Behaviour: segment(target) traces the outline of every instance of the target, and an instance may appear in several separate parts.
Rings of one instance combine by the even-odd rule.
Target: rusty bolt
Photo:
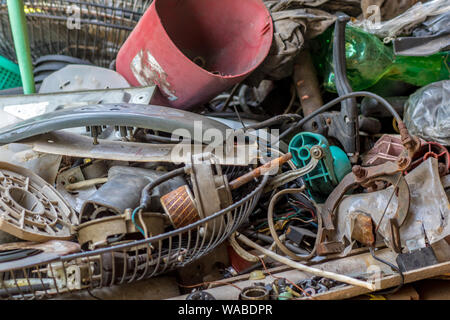
[[[326,121],[326,123],[328,126],[331,125],[332,122],[331,118],[327,118]]]
[[[399,130],[401,137],[402,144],[410,151],[417,151],[414,149],[417,149],[420,145],[420,141],[419,141],[410,135],[406,126],[403,122],[399,122],[398,125]]]
[[[378,181],[372,181],[368,184],[367,188],[368,192],[374,192],[380,190],[382,190],[386,188],[386,185],[384,181],[376,180]]]
[[[69,183],[72,183],[70,184],[77,182],[77,180],[75,176],[70,176],[68,179]]]
[[[406,169],[406,167],[408,163],[408,159],[404,157],[400,157],[397,161],[397,164],[400,169]]]
[[[352,168],[352,170],[353,174],[357,177],[356,178],[360,179],[364,178],[367,174],[367,170],[364,168],[358,165],[357,165]]]
[[[318,159],[322,158],[323,154],[323,151],[321,147],[317,146],[313,146],[311,149],[311,154],[314,158]]]
[[[378,186],[375,181],[370,181],[367,185],[366,187],[368,192],[373,192],[378,190]]]
[[[404,122],[402,121],[397,123],[399,131],[401,131],[405,132],[405,129],[407,132],[407,128]]]

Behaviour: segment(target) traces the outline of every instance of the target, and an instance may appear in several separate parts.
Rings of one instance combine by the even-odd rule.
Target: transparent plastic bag
[[[405,106],[404,121],[410,133],[416,135],[428,141],[434,141],[446,146],[450,146],[450,80],[445,80],[430,84],[420,89],[410,96]]]
[[[387,43],[391,41],[399,35],[409,35],[412,31],[414,27],[420,24],[427,19],[427,17],[441,14],[450,11],[450,0],[435,0],[424,3],[419,2],[403,13],[390,20],[382,22],[379,21],[379,10],[373,10],[374,14],[367,19],[360,21],[353,22],[352,25],[363,29],[367,32],[375,35],[381,38],[384,38],[384,42]]]

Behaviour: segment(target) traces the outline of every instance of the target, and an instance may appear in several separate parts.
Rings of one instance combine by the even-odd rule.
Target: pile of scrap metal
[[[44,46],[46,40],[33,37],[28,44],[29,59],[34,58],[34,68],[27,75],[25,55],[17,54],[23,86],[0,89],[0,299],[52,298],[92,290],[100,297],[107,287],[120,286],[166,274],[177,279],[175,299],[201,300],[222,299],[261,300],[345,298],[389,288],[398,289],[405,283],[450,272],[450,105],[449,54],[448,1],[435,0],[422,4],[406,0],[393,9],[381,1],[315,1],[165,0],[143,1],[139,8],[124,0],[122,8],[112,8],[98,0],[80,3],[83,21],[75,38],[56,39],[52,46]],[[43,28],[52,34],[69,23],[56,15],[72,1],[63,1],[51,10],[44,1],[33,1],[23,18],[31,30]],[[15,61],[10,30],[1,29],[0,38],[11,45],[0,49],[1,54]],[[382,24],[370,24],[367,10],[377,3]],[[0,17],[14,28],[13,14],[0,11]],[[112,21],[99,24],[95,13]],[[123,25],[116,25],[120,14]]]

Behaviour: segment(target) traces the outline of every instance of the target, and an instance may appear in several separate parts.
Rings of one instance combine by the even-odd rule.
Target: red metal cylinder
[[[151,102],[182,109],[190,109],[211,99],[247,77],[265,58],[269,52],[273,36],[273,26],[271,17],[262,0],[155,0],[142,17],[120,50],[116,60],[116,69],[133,86],[157,84],[163,96],[156,96]]]

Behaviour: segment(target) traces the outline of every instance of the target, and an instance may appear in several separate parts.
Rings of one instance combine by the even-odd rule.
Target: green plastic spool
[[[20,87],[22,86],[20,71],[19,66],[13,62],[1,56],[0,57],[0,90],[11,88]]]
[[[319,146],[323,149],[324,156],[319,162],[315,169],[303,177],[307,187],[308,191],[315,201],[320,203],[325,201],[327,197],[339,183],[351,170],[351,164],[347,156],[343,150],[335,146],[330,146],[326,138],[319,134],[307,132],[303,132],[296,135],[290,142],[289,147],[289,151],[292,155],[292,160],[298,168],[306,166],[311,161],[311,155],[310,151],[313,146]]]

